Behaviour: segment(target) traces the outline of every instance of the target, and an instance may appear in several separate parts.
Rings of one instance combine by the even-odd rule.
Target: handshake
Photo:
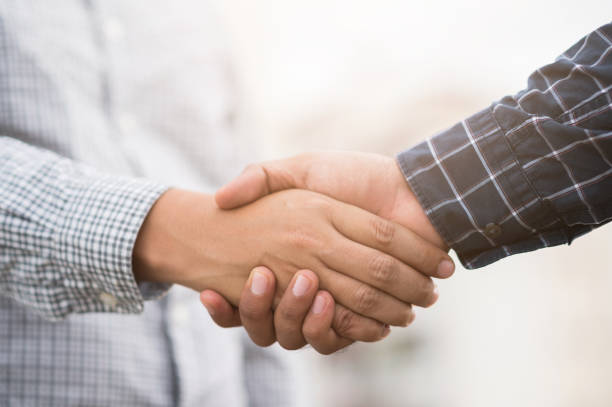
[[[217,324],[225,327],[243,325],[256,345],[266,346],[278,341],[285,349],[297,349],[308,343],[321,353],[330,354],[356,341],[378,341],[389,333],[389,326],[407,326],[414,318],[412,305],[427,307],[436,302],[438,295],[431,277],[446,278],[452,275],[455,266],[447,253],[448,248],[431,224],[393,158],[372,154],[341,152],[302,154],[292,158],[250,166],[237,178],[218,191],[215,196],[175,189],[168,190],[156,203],[142,226],[134,248],[134,273],[137,280],[180,284],[201,292],[201,300]]]

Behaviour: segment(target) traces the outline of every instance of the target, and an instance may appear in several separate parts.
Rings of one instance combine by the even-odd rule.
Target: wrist
[[[246,222],[234,211],[223,211],[216,207],[212,196],[185,190],[171,189],[161,196],[151,209],[140,230],[133,252],[133,267],[135,278],[139,281],[145,281],[178,284],[200,291],[211,289],[220,293],[233,304],[237,304],[249,270],[259,263],[253,257],[254,248],[246,243],[244,226]]]
[[[445,241],[435,228],[410,185],[404,177],[400,167],[395,163],[395,172],[399,175],[397,193],[394,199],[393,212],[390,218],[403,224],[430,242],[443,250],[448,251],[449,248]],[[402,219],[407,213],[408,219]]]
[[[208,195],[177,189],[171,189],[162,195],[152,207],[141,227],[134,246],[133,255],[133,272],[137,281],[144,281],[181,284],[190,280],[193,268],[190,263],[193,259],[193,252],[190,247],[197,231],[200,231],[212,204],[212,198]]]

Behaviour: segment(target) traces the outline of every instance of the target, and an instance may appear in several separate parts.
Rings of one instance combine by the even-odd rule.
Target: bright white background
[[[266,157],[276,157],[313,149],[352,149],[394,154],[508,94],[522,89],[531,70],[549,62],[585,34],[612,19],[612,2],[608,0],[558,1],[424,1],[260,0],[256,1],[218,0],[231,37],[247,113],[244,128],[260,139]],[[290,357],[298,369],[298,406],[578,406],[608,406],[612,404],[612,349],[612,226],[605,227],[566,246],[509,258],[475,272],[460,268],[452,279],[440,283],[441,299],[432,309],[419,310],[413,327],[394,330],[386,341],[372,345],[357,345],[338,355],[324,359],[311,350],[295,352]]]

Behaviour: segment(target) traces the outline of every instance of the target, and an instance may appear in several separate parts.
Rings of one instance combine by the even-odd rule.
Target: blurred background
[[[611,20],[612,4],[609,0],[474,1],[326,0],[260,0],[256,1],[216,0],[229,32],[244,103],[243,128],[261,141],[264,157],[272,158],[315,149],[349,149],[394,154],[443,129],[505,95],[523,89],[532,70],[551,61],[586,33]],[[414,325],[406,329],[394,329],[387,340],[373,345],[355,345],[333,357],[320,357],[310,348],[289,355],[297,370],[299,406],[577,406],[609,406],[612,402],[612,388],[609,384],[612,367],[612,225],[576,240],[572,245],[508,258],[481,270],[470,271],[460,268],[450,280],[439,282],[441,298],[432,309],[418,310]]]

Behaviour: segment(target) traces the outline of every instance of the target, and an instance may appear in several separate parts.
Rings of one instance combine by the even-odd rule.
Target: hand
[[[219,190],[214,196],[219,208],[230,209],[245,205],[273,192],[293,188],[310,190],[359,207],[377,215],[403,225],[442,249],[448,251],[446,244],[431,224],[420,204],[409,187],[394,159],[382,155],[354,152],[320,152],[302,154],[291,158],[249,165],[242,174]],[[441,278],[450,277],[454,269],[451,264],[443,264],[437,276]]]
[[[343,152],[327,152],[306,154],[287,159],[249,166],[239,177],[218,191],[215,197],[219,207],[228,209],[244,205],[272,192],[289,188],[303,188],[319,192],[358,206],[408,226],[423,235],[428,240],[444,250],[448,250],[444,242],[432,226],[413,193],[408,186],[394,160],[387,157],[371,154]],[[201,297],[208,310],[217,310],[213,318],[220,326],[229,326],[223,323],[233,315],[239,316],[239,311],[235,310],[216,293],[208,291]],[[436,277],[446,278],[453,274],[454,266],[449,258],[438,266]],[[300,318],[293,318],[291,331],[298,332],[304,316]],[[258,327],[255,323],[245,324],[245,328],[249,334]],[[305,335],[298,342],[312,344],[312,340]],[[269,327],[269,337],[273,339],[274,327]],[[233,321],[232,326],[239,324],[240,317]],[[327,349],[333,348],[333,344],[328,344]],[[279,343],[284,346],[279,334]],[[306,323],[302,329],[306,333]],[[249,304],[257,300],[248,300]],[[265,310],[265,301],[261,308]],[[260,326],[261,331],[267,329]],[[243,298],[249,294],[245,292]]]
[[[351,331],[356,327],[348,309],[336,306],[331,295],[325,291],[318,291],[318,277],[310,270],[301,270],[296,273],[275,310],[273,308],[275,293],[275,278],[273,273],[265,267],[257,267],[252,272],[241,296],[239,308],[232,307],[217,293],[208,289],[201,293],[201,300],[217,324],[223,327],[230,327],[243,325],[254,343],[260,346],[268,346],[277,341],[284,349],[298,349],[308,343],[321,354],[330,354],[351,344]],[[390,331],[389,326],[384,326],[382,330],[372,332],[372,341],[386,337]]]
[[[177,283],[201,291],[207,289],[216,290],[236,306],[250,269],[263,264],[275,272],[281,295],[298,269],[310,269],[318,275],[321,287],[329,291],[338,302],[358,314],[355,318],[364,321],[368,318],[392,325],[405,325],[413,318],[410,303],[429,306],[438,298],[431,279],[415,271],[411,266],[435,275],[439,262],[448,257],[442,251],[435,249],[410,231],[360,209],[311,192],[295,190],[285,191],[265,197],[250,205],[231,211],[219,210],[209,196],[188,191],[172,190],[162,196],[154,206],[141,228],[134,250],[134,272],[139,280]],[[416,253],[426,252],[425,256]]]

